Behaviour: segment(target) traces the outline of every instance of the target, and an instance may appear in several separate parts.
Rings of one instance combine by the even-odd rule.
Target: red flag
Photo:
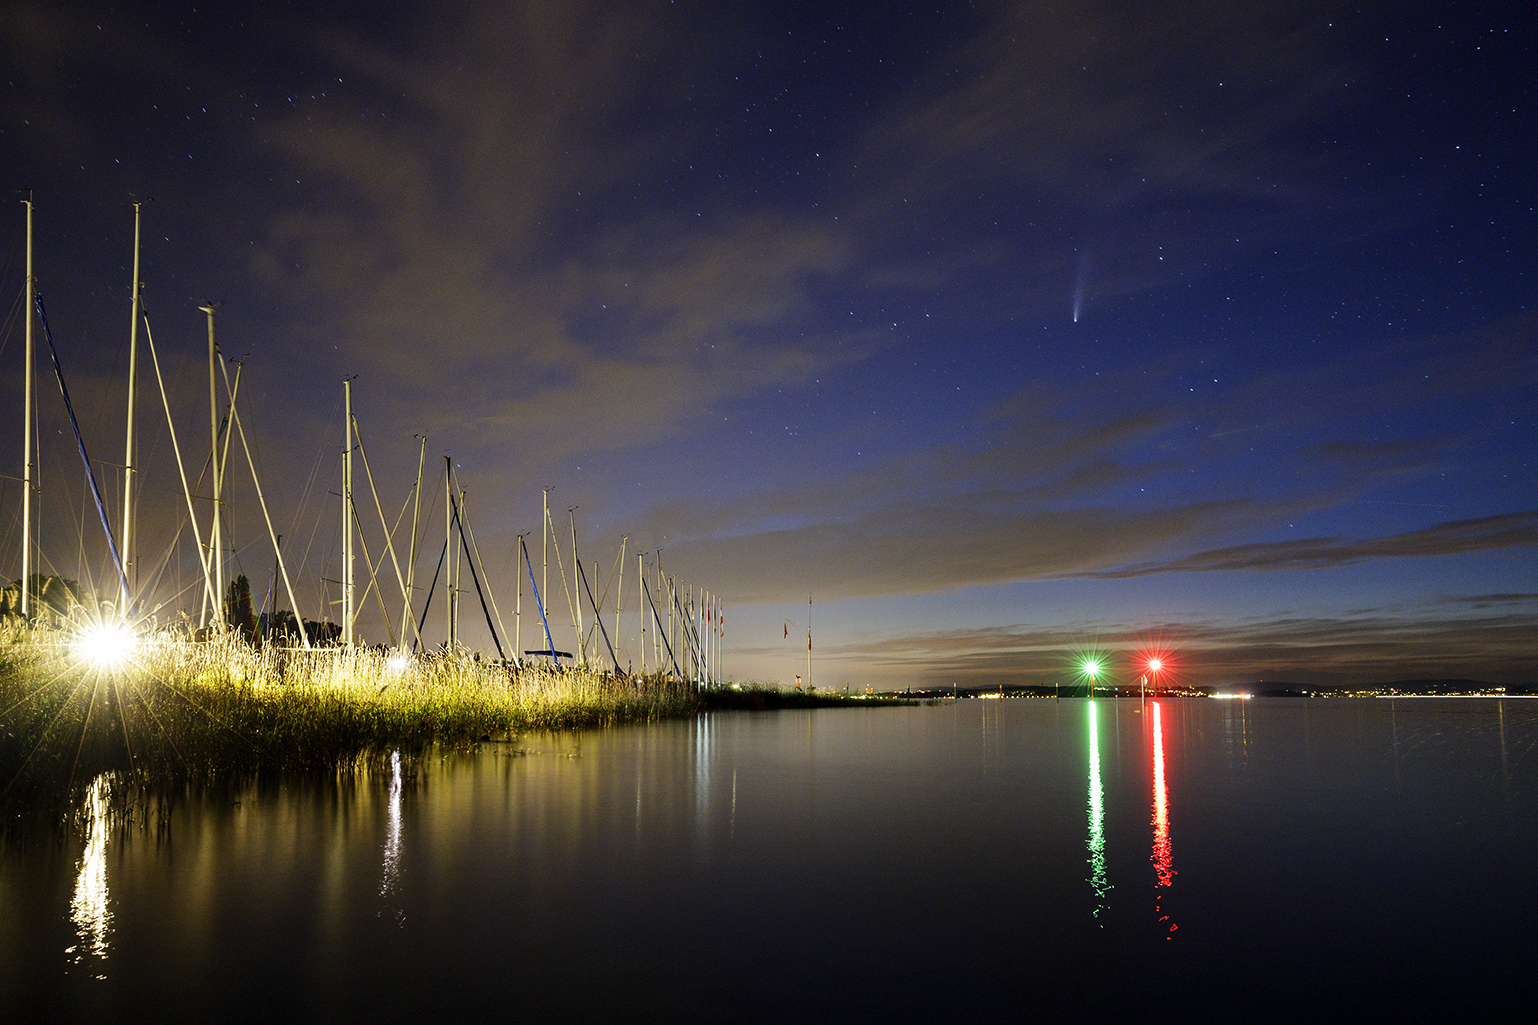
[[[785,631],[784,633],[785,639],[788,639],[788,622],[785,625]]]

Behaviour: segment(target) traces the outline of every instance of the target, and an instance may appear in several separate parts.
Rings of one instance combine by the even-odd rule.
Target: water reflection
[[[379,893],[381,897],[387,897],[397,890],[399,881],[402,824],[401,819],[402,792],[403,786],[400,750],[392,752],[391,765],[391,779],[387,810],[387,835],[383,855],[383,876]]]
[[[1237,766],[1248,768],[1249,738],[1248,700],[1239,699],[1224,702],[1224,728],[1225,740],[1231,762]]]
[[[695,720],[695,736],[694,783],[696,810],[696,831],[702,839],[706,836],[709,822],[711,774],[715,723],[713,714],[699,715]]]
[[[1096,905],[1093,913],[1096,918],[1106,909],[1106,895],[1111,887],[1107,880],[1105,852],[1104,821],[1104,800],[1100,769],[1100,758],[1096,704],[1092,699],[1087,705],[1089,752],[1089,786],[1088,803],[1089,831],[1087,847],[1091,886],[1096,898]]]
[[[1504,872],[1498,886],[1426,886],[1429,871],[1477,883],[1538,847],[1538,703],[1430,700],[1314,702],[1310,711],[1316,774],[1329,786],[1306,787],[1301,761],[1302,701],[1234,703],[1173,698],[1124,703],[1123,763],[1098,718],[1118,706],[1097,701],[956,702],[933,707],[713,716],[581,734],[580,759],[572,735],[529,734],[525,743],[378,760],[377,774],[175,790],[149,815],[150,828],[125,828],[122,776],[76,798],[69,844],[0,842],[0,1004],[9,1022],[128,1019],[142,1006],[169,1020],[319,1021],[433,1016],[450,998],[471,1018],[495,1019],[514,1006],[529,1020],[624,1020],[641,1007],[671,1021],[1018,1017],[1023,992],[1044,1019],[1208,1018],[1213,1006],[1289,1008],[1300,1021],[1359,1016],[1379,1003],[1405,1018],[1441,1016],[1442,1002],[1405,1015],[1399,1001],[1427,989],[1446,1001],[1522,985],[1538,892],[1522,872]],[[1135,847],[1150,842],[1153,889],[1109,907],[1110,840],[1115,839],[1119,870],[1141,875]],[[1183,888],[1173,890],[1173,790],[1181,784]],[[1395,789],[1393,752],[1381,741],[1398,716],[1404,789]],[[833,972],[767,972],[787,952]],[[1241,739],[1245,711],[1256,757],[1236,780]],[[912,950],[939,950],[933,972],[913,971]],[[404,797],[412,781],[412,845],[404,844]],[[707,796],[711,828],[700,842],[695,813]],[[1073,812],[1077,768],[1085,769],[1086,805]],[[1502,720],[1511,798],[1501,792]],[[990,726],[988,759],[978,757],[982,722]],[[1130,1005],[1155,993],[1157,1012]],[[1005,737],[991,733],[1003,708]]]
[[[1504,713],[1505,707],[1505,700],[1501,699],[1497,701],[1497,707],[1500,743],[1500,752],[1502,771],[1503,791],[1509,794],[1511,779],[1507,752],[1506,735],[1506,726]]]
[[[105,773],[95,779],[87,793],[84,808],[85,813],[86,845],[81,857],[71,908],[70,916],[80,941],[77,946],[69,948],[67,952],[75,954],[75,962],[79,963],[86,953],[102,958],[107,957],[107,936],[111,923],[106,873],[106,849],[108,838],[107,817],[109,782]]]
[[[1170,834],[1168,795],[1165,767],[1161,704],[1157,701],[1151,703],[1151,724],[1153,740],[1153,845],[1151,858],[1156,870],[1156,888],[1170,887],[1176,871],[1172,868],[1172,846]],[[1155,908],[1160,923],[1168,923],[1168,932],[1173,933],[1178,927],[1162,910],[1163,894],[1158,894]]]

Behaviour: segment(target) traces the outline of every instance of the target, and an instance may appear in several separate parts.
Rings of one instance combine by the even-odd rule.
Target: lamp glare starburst
[[[123,622],[104,622],[90,625],[80,635],[75,647],[78,655],[98,668],[107,669],[118,668],[126,663],[138,646],[138,636]]]

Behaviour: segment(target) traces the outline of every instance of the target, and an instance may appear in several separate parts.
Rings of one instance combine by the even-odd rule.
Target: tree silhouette
[[[241,574],[229,583],[224,604],[224,616],[226,624],[248,642],[254,641],[256,634],[256,622],[252,604],[249,582],[245,575]]]

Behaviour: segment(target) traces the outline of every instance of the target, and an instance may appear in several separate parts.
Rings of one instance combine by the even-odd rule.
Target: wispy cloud
[[[1360,385],[1359,368],[1339,363],[1284,371],[1291,379],[1286,406],[1266,394],[1267,382],[1181,403],[1116,411],[1097,395],[1052,396],[1034,387],[986,412],[968,444],[916,446],[871,468],[732,498],[674,503],[654,509],[647,529],[667,536],[680,563],[724,581],[735,600],[780,601],[811,588],[831,598],[937,591],[979,584],[1072,577],[1119,579],[1162,573],[1323,569],[1382,559],[1433,557],[1531,546],[1538,537],[1538,513],[1519,511],[1355,537],[1315,533],[1295,540],[1253,539],[1356,503],[1382,480],[1432,475],[1459,459],[1485,428],[1478,418],[1445,435],[1362,441],[1349,414],[1336,416]],[[1419,389],[1422,409],[1460,408],[1463,384],[1415,373],[1429,358],[1421,350],[1510,353],[1513,337],[1526,337],[1527,325],[1503,324],[1467,338],[1410,340],[1384,388]],[[1390,522],[1426,522],[1436,503],[1389,502]],[[1240,416],[1256,419],[1247,431]]]
[[[1247,544],[1206,551],[1166,561],[1138,563],[1110,570],[1088,571],[1079,575],[1107,579],[1117,579],[1169,572],[1195,572],[1225,570],[1282,570],[1315,569],[1349,565],[1373,559],[1441,556],[1538,545],[1538,510],[1473,519],[1441,523],[1419,530],[1389,536],[1349,541],[1333,538],[1313,538],[1279,542]]]
[[[849,273],[852,240],[835,222],[758,204],[722,205],[667,156],[694,144],[684,88],[672,89],[657,67],[685,60],[686,41],[665,5],[626,7],[520,4],[489,13],[468,6],[435,20],[424,50],[410,59],[344,35],[327,52],[347,77],[369,83],[363,97],[308,107],[265,133],[282,158],[320,182],[314,203],[275,216],[253,265],[276,293],[299,303],[305,315],[293,328],[316,342],[334,342],[383,377],[396,416],[414,414],[423,428],[468,433],[471,448],[542,459],[647,444],[674,434],[686,417],[773,385],[802,384],[820,371],[863,355],[858,334],[831,341],[810,325],[818,292]],[[677,176],[685,198],[671,209],[654,200],[660,177]]]
[[[952,177],[954,162],[989,158],[1000,175],[1024,173],[1063,190],[1115,191],[1152,176],[1147,189],[1179,188],[1269,198],[1279,170],[1266,159],[1279,151],[1284,130],[1318,113],[1319,104],[1351,102],[1339,97],[1343,64],[1320,20],[1292,6],[1275,4],[1227,5],[1215,2],[1169,8],[1093,3],[1066,8],[1038,2],[1000,2],[984,6],[993,23],[935,66],[921,90],[933,97],[928,103],[905,102],[901,126],[888,137],[892,151],[916,150],[929,155],[927,178]]]

